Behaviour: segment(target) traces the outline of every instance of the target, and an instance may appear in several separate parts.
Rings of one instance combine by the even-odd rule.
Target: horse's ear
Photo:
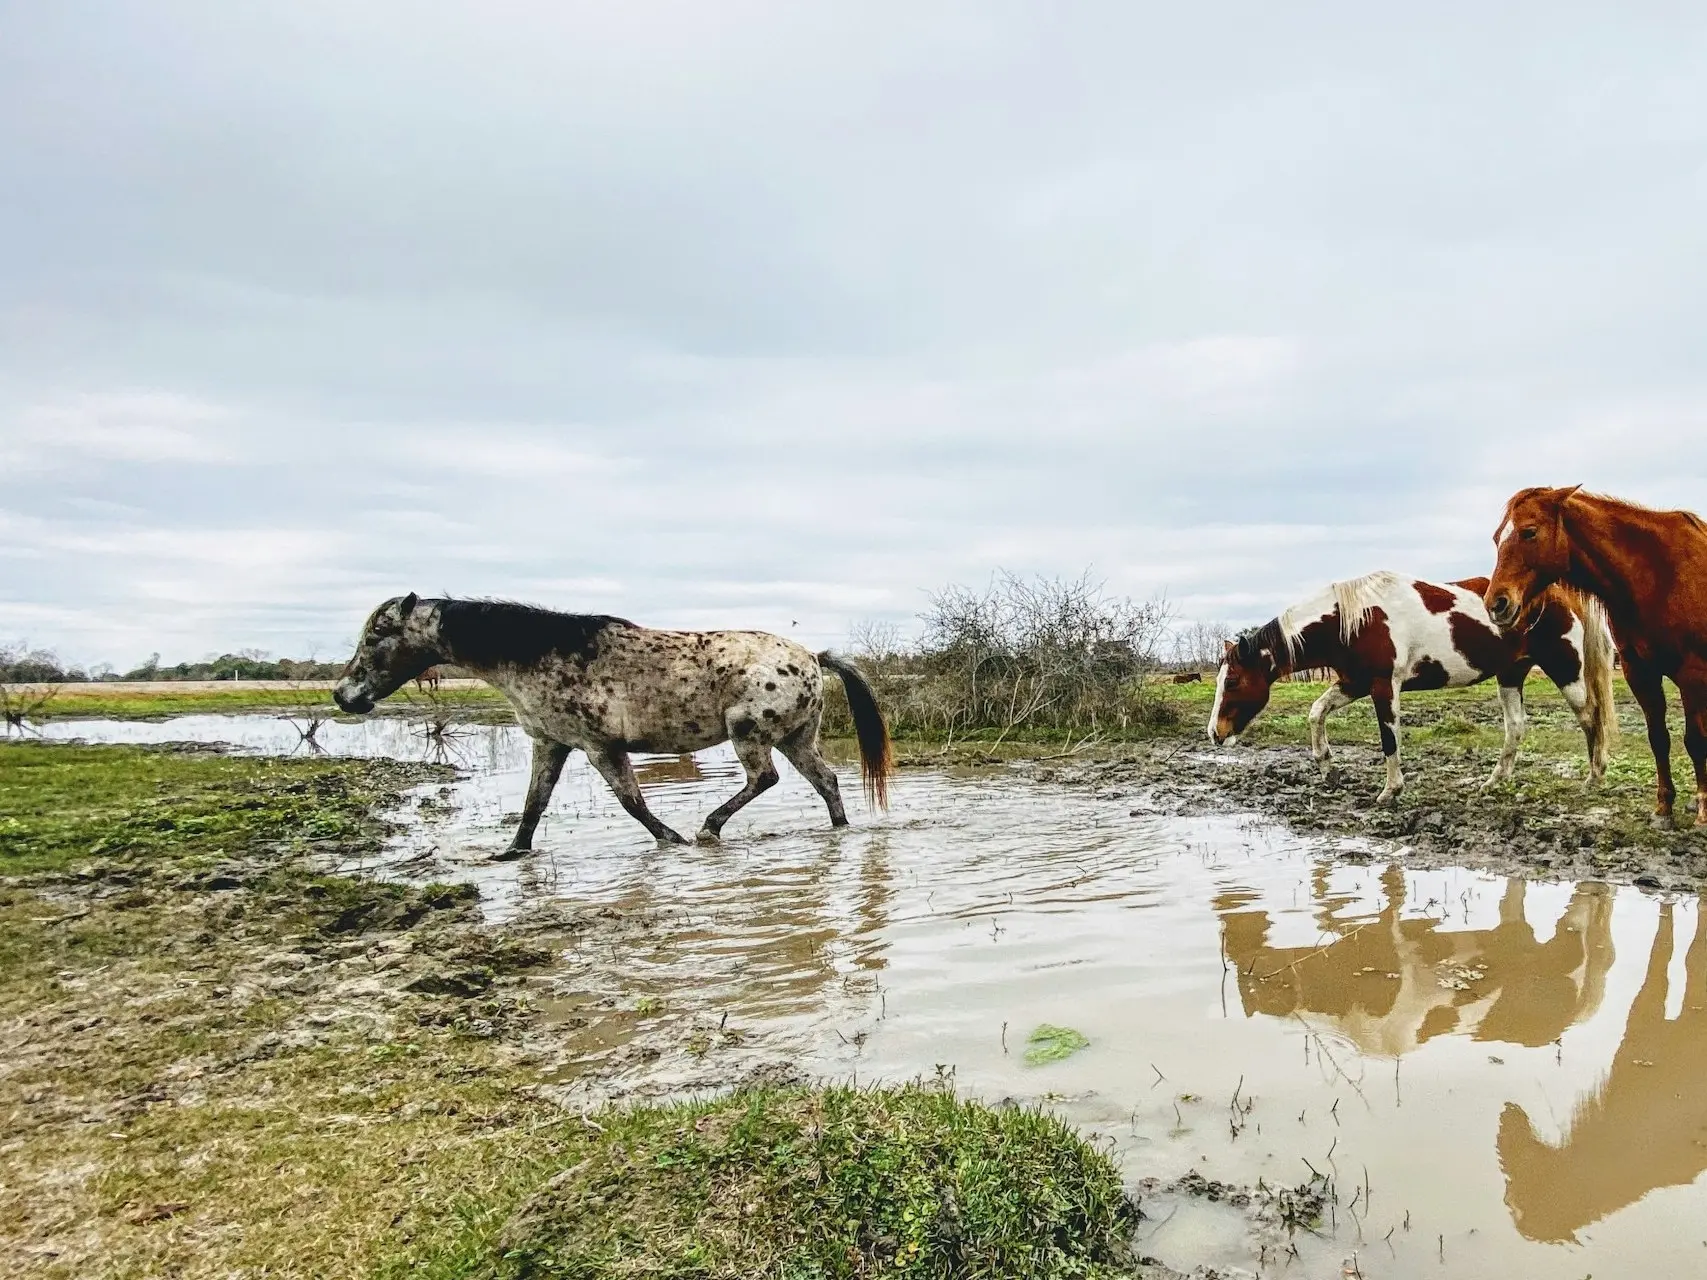
[[[1580,483],[1575,485],[1565,488],[1558,492],[1557,500],[1561,506],[1581,489],[1584,486]]]
[[[412,613],[418,602],[418,595],[412,591],[400,600],[399,607],[399,614],[401,618],[407,618]]]
[[[1224,652],[1223,661],[1230,661],[1236,651],[1237,646],[1231,639],[1224,641]]]

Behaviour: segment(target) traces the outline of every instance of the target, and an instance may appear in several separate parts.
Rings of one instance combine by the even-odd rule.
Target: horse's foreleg
[[[1676,791],[1670,762],[1671,737],[1666,722],[1665,698],[1661,675],[1644,661],[1630,661],[1626,654],[1625,672],[1628,685],[1644,715],[1650,747],[1654,757],[1656,773],[1656,800],[1652,818],[1656,826],[1671,826]]]
[[[839,791],[839,782],[834,769],[821,755],[816,742],[817,726],[813,725],[809,730],[803,730],[786,738],[779,744],[779,748],[795,769],[805,777],[826,803],[833,826],[838,827],[849,825]]]
[[[1686,723],[1685,745],[1694,767],[1697,790],[1696,826],[1707,826],[1707,681],[1696,683],[1685,678],[1685,683],[1680,686]]]
[[[1400,762],[1399,741],[1400,710],[1398,689],[1391,678],[1383,678],[1372,684],[1371,695],[1379,726],[1382,749],[1386,765],[1387,777],[1386,785],[1377,797],[1377,804],[1386,804],[1395,800],[1402,790],[1404,783]]]
[[[1324,777],[1332,774],[1332,753],[1327,742],[1325,720],[1328,715],[1356,700],[1355,696],[1348,691],[1344,684],[1337,683],[1330,686],[1311,706],[1308,716],[1311,754],[1318,764]]]
[[[535,738],[533,747],[530,782],[520,823],[508,847],[498,859],[505,860],[531,852],[534,833],[546,809],[571,748],[563,744]]]
[[[722,828],[733,815],[760,794],[777,784],[779,776],[772,759],[770,744],[757,742],[751,739],[737,739],[732,743],[746,773],[747,782],[736,794],[706,817],[697,839],[703,842],[719,841]]]
[[[656,817],[647,806],[627,753],[619,749],[607,747],[588,747],[586,753],[589,761],[606,781],[625,810],[645,827],[660,843],[687,844],[682,836]]]
[[[1499,696],[1502,712],[1504,735],[1501,753],[1492,772],[1483,785],[1488,786],[1511,778],[1520,745],[1526,733],[1527,720],[1523,697],[1523,682],[1527,675],[1526,667],[1523,671],[1502,673],[1499,679]]]

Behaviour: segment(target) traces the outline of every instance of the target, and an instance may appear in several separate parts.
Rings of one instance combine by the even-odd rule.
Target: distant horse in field
[[[430,667],[414,678],[414,682],[418,690],[422,692],[430,691],[436,693],[440,685],[441,675],[437,667]]]
[[[1616,721],[1611,688],[1612,642],[1599,606],[1560,590],[1551,591],[1534,611],[1528,627],[1502,636],[1481,601],[1485,578],[1433,584],[1382,571],[1331,585],[1226,646],[1209,723],[1209,735],[1216,744],[1234,740],[1267,704],[1273,683],[1293,670],[1331,669],[1337,678],[1309,709],[1311,753],[1327,775],[1333,758],[1326,739],[1325,716],[1367,695],[1374,703],[1388,775],[1377,802],[1392,801],[1404,787],[1399,750],[1399,692],[1462,686],[1497,677],[1505,727],[1504,748],[1488,783],[1509,777],[1527,724],[1521,690],[1530,670],[1537,665],[1559,687],[1586,734],[1592,784],[1601,781]]]
[[[853,717],[868,802],[884,808],[893,767],[888,730],[872,690],[857,667],[829,652],[815,655],[796,643],[759,631],[658,631],[605,615],[564,614],[510,602],[420,598],[413,594],[384,601],[372,614],[332,696],[344,711],[361,715],[433,664],[449,664],[472,672],[502,691],[534,745],[531,778],[521,821],[507,855],[525,855],[570,751],[580,747],[627,811],[661,842],[686,843],[648,809],[629,759],[629,752],[689,753],[730,740],[746,774],[746,786],[705,818],[698,839],[712,842],[735,813],[779,780],[771,752],[776,747],[822,796],[834,827],[848,825],[835,771],[819,752],[818,738],[823,702],[823,670],[840,676]]]
[[[1557,582],[1599,601],[1604,607],[1620,652],[1627,682],[1644,715],[1657,774],[1655,823],[1670,825],[1676,793],[1671,771],[1663,678],[1669,677],[1679,688],[1686,722],[1685,745],[1696,771],[1696,824],[1707,825],[1707,524],[1688,511],[1660,511],[1571,488],[1525,488],[1510,498],[1495,537],[1499,557],[1485,597],[1491,617],[1502,628],[1519,627],[1538,595]]]

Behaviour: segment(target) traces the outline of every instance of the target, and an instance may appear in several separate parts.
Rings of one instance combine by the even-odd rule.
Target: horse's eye
[[[1537,530],[1533,527],[1527,527],[1520,530],[1519,535],[1520,539],[1527,541],[1531,541],[1535,539],[1537,535]]]

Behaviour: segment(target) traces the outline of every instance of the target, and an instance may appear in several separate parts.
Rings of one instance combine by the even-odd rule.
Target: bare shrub
[[[1224,622],[1198,620],[1178,625],[1173,630],[1169,647],[1170,655],[1170,666],[1179,671],[1212,671],[1219,667],[1224,655],[1226,643],[1236,636],[1235,628]]]
[[[995,733],[998,742],[1016,730],[1069,735],[1124,731],[1173,721],[1174,705],[1151,688],[1149,678],[1161,665],[1158,650],[1172,615],[1164,599],[1139,602],[1109,594],[1087,574],[1075,579],[1027,578],[1001,571],[981,590],[953,584],[933,594],[921,620],[921,637],[910,650],[901,645],[895,628],[865,623],[849,638],[896,731],[949,738]],[[842,732],[845,713],[833,699],[827,721],[828,732]]]
[[[29,648],[26,642],[0,646],[0,722],[7,733],[25,730],[59,694],[66,680],[81,678],[81,672],[67,672],[50,651]]]

